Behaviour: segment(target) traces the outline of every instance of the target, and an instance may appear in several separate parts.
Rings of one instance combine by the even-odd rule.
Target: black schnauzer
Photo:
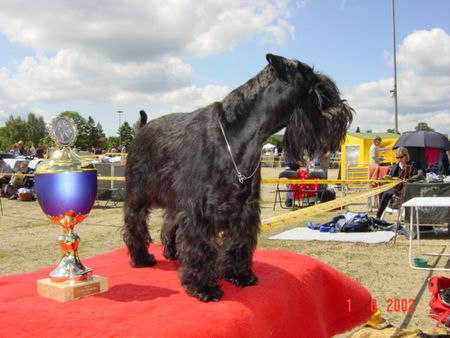
[[[147,220],[150,208],[166,208],[161,236],[165,258],[181,260],[180,279],[189,294],[203,301],[218,301],[223,294],[218,282],[222,278],[240,287],[255,285],[258,279],[252,270],[252,257],[256,247],[260,221],[260,161],[262,146],[269,136],[285,128],[284,148],[291,158],[301,161],[305,156],[312,157],[325,150],[332,151],[338,149],[353,117],[353,111],[340,96],[338,89],[331,79],[299,61],[268,54],[266,58],[269,64],[257,75],[225,97],[222,102],[216,102],[192,112],[171,114],[152,120],[147,125],[147,115],[141,110],[141,127],[130,149],[126,169],[126,197],[124,207],[125,221],[123,237],[128,249],[134,267],[154,266],[155,262],[154,256],[147,251],[152,240],[148,229]]]

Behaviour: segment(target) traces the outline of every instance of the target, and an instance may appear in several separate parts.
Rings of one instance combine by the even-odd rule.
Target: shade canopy
[[[433,148],[436,148],[444,150],[450,150],[450,142],[448,138],[444,135],[440,133],[432,131],[416,131],[414,132],[406,132],[402,134],[396,142],[393,148],[395,149],[402,146],[405,147]]]

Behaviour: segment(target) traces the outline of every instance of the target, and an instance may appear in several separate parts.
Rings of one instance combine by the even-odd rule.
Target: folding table
[[[415,214],[416,227],[417,235],[417,244],[420,251],[420,231],[419,208],[450,208],[450,197],[415,197],[402,204],[402,208],[411,208],[409,225],[410,229],[409,242],[409,262],[410,266],[414,269],[423,270],[429,270],[450,271],[450,268],[419,267],[415,266],[413,262],[412,252],[413,228],[414,224],[413,215]],[[446,253],[424,253],[420,252],[425,255],[436,256],[445,256],[450,257],[450,254]]]

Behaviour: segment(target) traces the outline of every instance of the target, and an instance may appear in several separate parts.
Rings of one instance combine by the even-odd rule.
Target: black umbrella
[[[393,149],[395,149],[401,146],[406,147],[434,148],[437,148],[445,150],[450,150],[450,142],[448,138],[444,135],[437,132],[431,131],[416,131],[414,132],[406,132],[401,135],[396,142]]]

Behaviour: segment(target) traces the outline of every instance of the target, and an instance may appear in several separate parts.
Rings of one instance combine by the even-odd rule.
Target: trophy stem
[[[81,262],[78,255],[78,250],[80,239],[78,235],[73,232],[73,228],[68,228],[64,227],[64,234],[58,237],[58,240],[63,256],[60,262],[54,270],[50,274],[50,280],[54,282],[75,281],[80,281],[89,278],[92,274],[92,270],[89,268],[84,266]]]

